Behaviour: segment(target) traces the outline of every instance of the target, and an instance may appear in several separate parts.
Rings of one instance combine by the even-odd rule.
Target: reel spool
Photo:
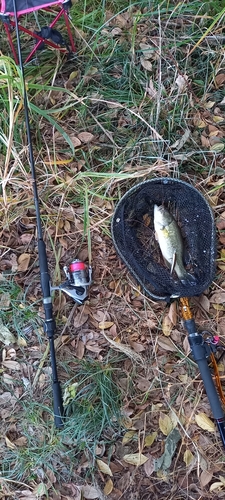
[[[91,283],[92,271],[91,266],[87,267],[83,261],[77,259],[72,261],[69,266],[64,266],[63,268],[66,278],[67,278],[65,282],[58,286],[50,288],[53,290],[61,290],[69,296],[76,302],[81,305],[87,297],[88,293],[88,289]]]

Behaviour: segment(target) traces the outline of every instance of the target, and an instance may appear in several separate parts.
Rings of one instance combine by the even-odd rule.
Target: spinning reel
[[[64,292],[76,302],[80,305],[84,302],[87,297],[88,293],[88,288],[91,284],[92,270],[91,266],[87,267],[81,260],[77,259],[72,261],[70,265],[63,267],[64,272],[67,279],[62,284],[51,288],[51,290],[60,290]]]

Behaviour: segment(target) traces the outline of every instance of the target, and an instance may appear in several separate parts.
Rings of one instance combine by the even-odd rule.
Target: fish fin
[[[174,270],[176,262],[176,252],[173,253],[173,258],[171,266],[170,274],[172,274]]]

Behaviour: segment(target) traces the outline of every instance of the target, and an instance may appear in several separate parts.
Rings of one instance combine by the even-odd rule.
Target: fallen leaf
[[[135,454],[130,454],[124,455],[123,460],[127,463],[138,466],[142,465],[146,462],[147,462],[148,459],[149,458],[140,453],[133,453]]]
[[[144,445],[144,447],[147,447],[152,445],[155,440],[157,436],[157,432],[152,432],[154,433],[145,436]]]
[[[177,350],[176,346],[172,343],[171,339],[166,337],[159,337],[157,341],[158,345],[164,349],[168,351],[174,352],[178,351]]]
[[[21,437],[15,440],[14,443],[16,446],[21,447],[26,446],[27,444],[27,438],[25,436],[21,436]]]
[[[48,496],[48,490],[46,486],[42,481],[41,483],[40,483],[34,488],[33,493],[35,493],[38,498],[44,496]]]
[[[22,347],[26,347],[27,345],[27,343],[25,339],[24,338],[24,337],[19,336],[17,342],[18,345]]]
[[[74,319],[74,326],[75,328],[79,328],[85,324],[88,319],[88,315],[84,313],[83,314],[83,310],[80,310],[77,314]]]
[[[84,343],[80,340],[79,340],[77,344],[76,352],[76,356],[78,359],[82,359],[84,355],[85,347]]]
[[[113,483],[111,479],[108,479],[108,480],[105,485],[104,488],[104,490],[103,491],[106,496],[108,495],[112,492],[113,488]]]
[[[219,153],[223,151],[225,147],[225,143],[219,142],[214,144],[210,147],[210,151],[214,152]]]
[[[160,411],[159,423],[159,427],[162,433],[166,436],[168,436],[172,430],[173,428],[173,424],[171,419],[168,415],[161,412]]]
[[[175,81],[178,87],[179,92],[183,92],[187,85],[187,80],[188,78],[186,74],[185,75],[181,76],[183,75],[178,75],[178,76]]]
[[[143,56],[142,57],[141,55],[140,60],[142,67],[148,71],[152,71],[152,63]]]
[[[99,459],[96,460],[99,470],[104,474],[106,474],[110,476],[113,476],[112,472],[110,468],[106,463]]]
[[[217,75],[216,74],[215,80],[218,87],[222,86],[225,82],[225,73],[221,73]]]
[[[172,323],[170,318],[168,314],[166,314],[163,319],[162,324],[162,330],[164,335],[168,337],[168,335],[169,337],[173,327],[173,323]]]
[[[183,459],[187,467],[191,464],[194,459],[194,456],[191,451],[187,449],[184,453]]]
[[[209,432],[215,432],[215,425],[213,422],[205,413],[202,412],[196,415],[195,416],[195,420],[198,426],[203,429],[208,431]]]
[[[10,293],[8,292],[4,293],[2,293],[0,297],[0,310],[8,310],[10,308],[11,300]]]
[[[18,258],[18,271],[23,272],[27,271],[27,269],[28,269],[31,257],[31,254],[26,253],[22,253]]]
[[[2,365],[7,368],[13,370],[20,370],[20,364],[18,362],[11,360],[6,360],[2,362]]]
[[[216,292],[211,296],[210,301],[211,303],[218,304],[225,303],[225,291],[220,291]]]
[[[213,476],[213,473],[206,470],[204,472],[204,469],[201,473],[200,478],[201,486],[204,487],[210,482]]]
[[[99,325],[100,330],[103,330],[111,328],[114,324],[113,322],[109,321],[100,321],[98,327]]]
[[[129,430],[131,431],[127,431],[124,435],[122,440],[122,444],[124,445],[130,442],[137,433],[137,431],[133,430]]]
[[[87,485],[82,487],[82,493],[85,499],[88,500],[94,500],[99,498],[99,495],[97,491],[93,486]]]
[[[183,343],[183,347],[185,355],[188,356],[190,354],[191,350],[190,346],[187,335],[184,339]]]
[[[16,449],[16,445],[10,441],[10,440],[6,435],[5,437],[5,441],[7,448],[11,449],[13,449],[11,450]]]
[[[1,318],[0,320],[0,342],[7,346],[11,344],[16,342],[16,338],[14,336],[7,327],[3,325]]]
[[[130,344],[132,348],[133,348],[135,352],[140,353],[138,352],[142,352],[146,350],[146,346],[137,342],[133,341],[130,341]]]
[[[77,136],[80,141],[84,143],[88,143],[92,141],[94,139],[94,135],[92,133],[86,132],[82,132],[77,135],[79,136]]]
[[[214,491],[214,490],[225,486],[224,485],[222,482],[215,482],[213,483],[212,484],[209,489],[210,492]]]
[[[151,476],[155,469],[155,459],[152,455],[148,455],[148,459],[145,463],[144,466],[145,474],[149,477]]]
[[[70,136],[70,139],[75,148],[80,146],[81,145],[81,141],[79,140],[77,136],[73,135],[74,136]]]
[[[177,445],[181,438],[181,436],[177,428],[174,428],[166,438],[164,445],[164,450],[165,450],[161,457],[155,459],[155,470],[156,472],[161,470],[161,472],[162,472],[170,468],[172,461],[172,459],[177,448]]]
[[[154,53],[154,50],[150,45],[143,43],[138,44],[140,45],[141,50],[143,54],[143,56],[146,60],[151,58],[152,57]]]
[[[10,401],[12,398],[12,396],[10,392],[4,392],[4,393],[0,395],[0,405],[3,406],[9,402],[10,402]]]

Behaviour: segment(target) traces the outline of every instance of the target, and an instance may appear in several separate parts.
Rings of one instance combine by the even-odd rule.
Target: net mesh
[[[167,178],[160,178],[146,181],[135,186],[124,195],[116,207],[111,226],[113,242],[119,255],[137,281],[148,295],[158,300],[168,300],[172,297],[187,297],[200,295],[209,285],[212,281],[215,273],[216,237],[214,220],[211,208],[201,193],[187,183],[179,180]],[[178,278],[175,272],[171,274],[163,259],[154,231],[154,204],[163,205],[175,218],[180,229],[184,245],[183,261],[187,271],[195,277],[192,282],[182,283]]]

